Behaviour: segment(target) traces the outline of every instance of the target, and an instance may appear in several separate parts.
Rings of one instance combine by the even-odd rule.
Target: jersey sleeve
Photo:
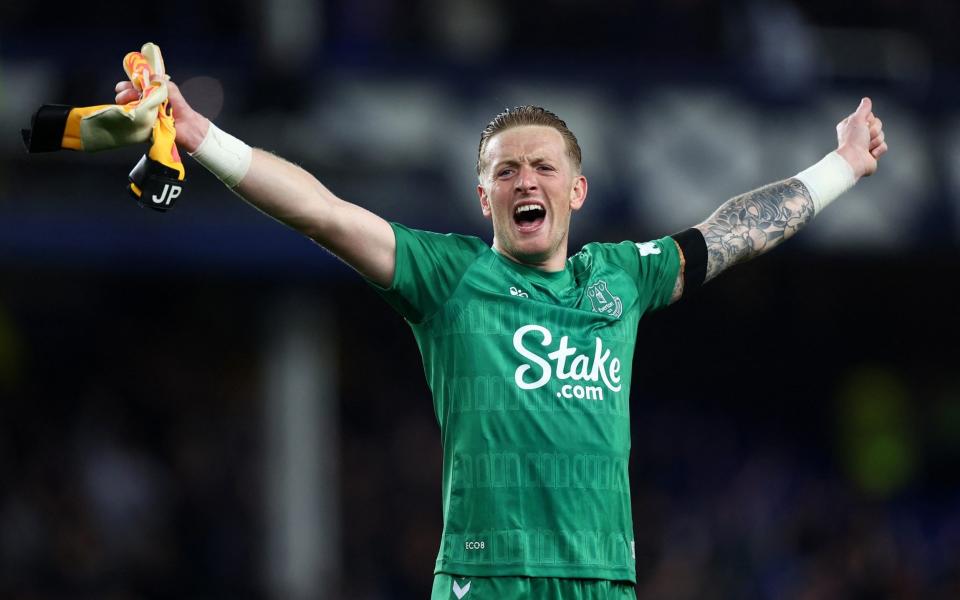
[[[463,275],[479,254],[490,249],[483,241],[475,237],[450,234],[442,234],[408,228],[399,224],[391,223],[396,239],[396,262],[394,276],[390,286],[385,288],[368,281],[404,318],[413,323],[420,323],[439,309],[455,290]]]
[[[641,291],[641,295],[647,295],[649,301],[647,311],[657,310],[669,304],[673,295],[677,278],[680,273],[680,258],[678,249],[672,237],[667,236],[653,241],[634,244],[637,254],[639,265],[638,287]]]
[[[611,250],[615,254],[617,262],[634,278],[637,286],[638,301],[644,313],[669,305],[680,269],[680,257],[675,242],[668,236],[657,240],[640,243],[630,241],[613,244]]]

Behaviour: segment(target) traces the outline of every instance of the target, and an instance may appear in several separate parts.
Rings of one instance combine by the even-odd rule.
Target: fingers
[[[129,90],[126,90],[115,95],[115,104],[124,105],[136,101],[140,99],[140,93],[133,89]]]
[[[115,103],[121,105],[138,100],[140,97],[140,93],[128,79],[117,83],[115,87]]]
[[[167,81],[168,91],[168,96],[172,99],[176,99],[176,101],[182,101],[183,99],[182,95],[177,85],[172,81]]]
[[[115,104],[124,105],[141,99],[141,92],[128,79],[117,83],[115,86]],[[183,112],[185,108],[189,108],[175,83],[167,81],[168,96],[174,109]]]
[[[879,159],[888,149],[886,142],[881,142],[881,144],[875,148],[870,151],[870,153],[875,159]]]
[[[887,151],[888,147],[885,141],[885,133],[883,130],[883,124],[882,120],[871,112],[867,118],[867,123],[869,130],[870,140],[868,150],[873,157],[877,159]]]
[[[858,107],[852,116],[856,119],[863,120],[867,120],[868,116],[871,115],[872,107],[872,100],[868,97],[863,97]]]

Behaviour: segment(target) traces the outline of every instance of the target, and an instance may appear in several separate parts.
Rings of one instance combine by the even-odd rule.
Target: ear
[[[586,177],[582,175],[578,175],[574,179],[573,185],[571,190],[570,199],[570,206],[573,211],[579,210],[583,205],[586,199],[588,188],[588,183]]]
[[[478,185],[477,190],[480,201],[481,208],[483,216],[487,218],[491,218],[491,211],[489,199],[485,189],[482,185]]]

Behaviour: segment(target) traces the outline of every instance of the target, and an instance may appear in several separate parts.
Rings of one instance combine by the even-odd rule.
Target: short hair
[[[582,158],[581,150],[576,137],[564,121],[554,113],[542,107],[533,105],[525,105],[512,108],[508,108],[494,117],[482,132],[478,149],[477,168],[478,177],[482,172],[483,153],[488,142],[494,135],[511,128],[529,125],[535,125],[551,127],[557,130],[562,136],[565,142],[567,153],[578,172],[580,170]]]

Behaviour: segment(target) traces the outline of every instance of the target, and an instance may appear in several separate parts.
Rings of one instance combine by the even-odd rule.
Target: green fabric
[[[422,232],[394,225],[397,241],[396,273],[390,288],[379,292],[409,321],[418,344],[441,431],[443,447],[442,496],[444,531],[435,572],[474,576],[568,577],[636,581],[628,469],[630,445],[629,394],[638,321],[644,313],[668,304],[679,269],[679,256],[671,237],[648,243],[590,244],[568,260],[564,272],[547,273],[512,262],[489,248],[478,238]]]
[[[486,578],[482,577],[456,577],[445,574],[436,574],[430,600],[629,600],[637,600],[633,584],[626,582],[603,580],[583,579],[509,577]]]

